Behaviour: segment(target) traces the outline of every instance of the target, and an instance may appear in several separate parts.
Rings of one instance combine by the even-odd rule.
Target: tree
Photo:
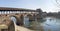
[[[41,9],[37,9],[37,11],[40,13],[38,14],[42,14],[42,10]]]
[[[35,10],[38,12],[40,17],[42,17],[42,10],[40,9]]]
[[[42,14],[42,10],[40,9],[35,10],[40,14],[38,14],[39,18],[38,17],[39,21],[40,23],[43,19]]]

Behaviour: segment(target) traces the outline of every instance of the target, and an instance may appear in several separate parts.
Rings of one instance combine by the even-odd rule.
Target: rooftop
[[[16,8],[4,7],[0,7],[0,11],[32,11],[33,12],[34,11],[35,13],[36,10],[27,9],[23,8]]]

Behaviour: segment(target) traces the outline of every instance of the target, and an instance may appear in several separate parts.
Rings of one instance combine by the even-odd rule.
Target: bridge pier
[[[35,21],[35,18],[36,20],[41,21],[39,20],[40,19],[40,16],[36,14],[40,14],[39,10],[37,11],[38,10],[20,9],[20,8],[0,8],[0,12],[1,14],[0,14],[0,21],[1,23],[0,24],[4,24],[7,25],[9,28],[8,29],[10,29],[12,31],[10,27],[14,26],[10,18],[11,17],[13,16],[16,17],[17,21],[16,24],[20,26],[24,26],[25,25],[27,26],[27,25],[30,25],[30,24],[27,24],[27,21],[30,23],[30,22]],[[27,18],[27,21],[25,21],[26,18],[24,16],[27,16],[28,18]],[[2,18],[2,19],[1,18]],[[11,23],[12,23],[12,24]],[[12,26],[11,26],[12,25]],[[14,27],[13,27],[14,28]]]

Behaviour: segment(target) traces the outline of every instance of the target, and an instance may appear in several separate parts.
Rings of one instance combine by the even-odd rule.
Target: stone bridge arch
[[[23,19],[19,18],[23,16],[19,15],[18,16],[16,15],[10,15],[7,17],[12,18],[10,17],[15,17],[17,21],[16,20],[16,25],[20,26],[21,24],[22,26],[22,21],[21,20]]]
[[[20,26],[22,25],[23,27],[24,23],[24,16],[27,16],[29,18],[29,22],[35,21],[34,15],[36,14],[34,13],[23,13],[19,14],[12,14],[6,15],[10,18],[11,17],[15,17],[17,20],[16,24]]]
[[[25,27],[29,27],[31,22],[34,21],[34,16],[33,15],[35,14],[25,14],[24,17],[24,21],[23,19],[24,25]]]

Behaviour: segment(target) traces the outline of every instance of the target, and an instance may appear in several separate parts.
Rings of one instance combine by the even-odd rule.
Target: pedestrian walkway
[[[33,31],[29,29],[21,26],[17,26],[16,24],[15,29],[16,27],[16,31]]]

